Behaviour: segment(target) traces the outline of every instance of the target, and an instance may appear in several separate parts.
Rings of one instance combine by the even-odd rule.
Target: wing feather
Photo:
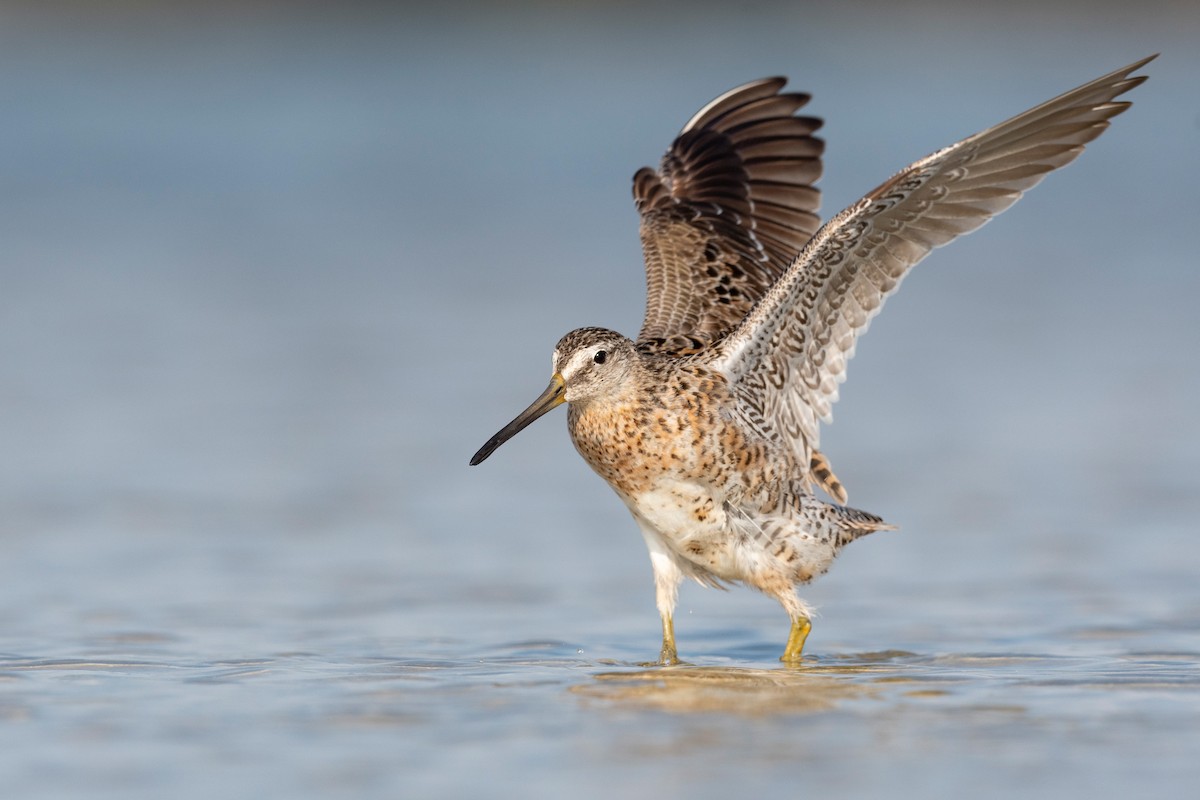
[[[738,325],[781,275],[819,226],[819,192],[812,184],[820,177],[823,142],[812,135],[822,124],[818,118],[795,115],[809,100],[808,94],[781,93],[786,80],[774,77],[734,88],[709,103],[687,123],[666,154],[658,171],[645,167],[635,175],[633,193],[641,218],[641,236],[646,265],[647,305],[638,344],[646,350],[678,354],[694,350],[721,337]]]
[[[978,228],[1011,205],[1050,172],[1074,160],[1129,104],[1113,99],[1143,82],[1146,76],[1129,76],[1151,60],[1151,56],[1093,81],[912,164],[827,223],[813,237],[784,274],[739,326],[708,352],[709,362],[731,378],[747,420],[792,443],[798,457],[806,464],[819,445],[819,422],[828,421],[858,339],[906,274],[933,249]]]

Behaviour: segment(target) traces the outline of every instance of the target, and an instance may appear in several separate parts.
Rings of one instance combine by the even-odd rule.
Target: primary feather
[[[785,271],[791,261],[818,228],[819,192],[812,186],[821,174],[822,141],[812,135],[822,124],[818,119],[794,115],[809,100],[808,94],[780,93],[786,79],[772,78],[745,84],[714,100],[687,123],[663,159],[659,171],[643,168],[634,176],[634,199],[641,216],[641,236],[646,267],[647,299],[644,322],[637,341],[644,350],[676,354],[701,347],[732,330]]]

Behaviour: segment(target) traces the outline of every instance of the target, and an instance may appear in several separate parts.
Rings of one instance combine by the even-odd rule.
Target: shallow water
[[[0,444],[0,793],[7,797],[739,796],[781,792],[844,797],[1187,796],[1200,779],[1200,424],[1194,178],[1200,171],[1195,83],[1200,16],[1186,3],[1049,9],[1018,3],[993,16],[966,16],[932,2],[907,13],[867,2],[816,12],[789,5],[668,13],[533,5],[422,17],[365,6],[327,15],[254,4],[155,11],[138,3],[96,16],[10,3],[0,26],[0,184]],[[901,526],[855,543],[804,597],[820,608],[801,668],[779,665],[787,621],[775,603],[748,591],[683,587],[676,628],[685,667],[642,668],[660,646],[648,563],[633,521],[569,448],[560,415],[531,427],[474,470],[469,455],[544,386],[550,347],[565,330],[588,323],[635,331],[641,312],[641,266],[627,181],[703,101],[751,76],[787,72],[827,120],[826,210],[831,213],[914,157],[1157,49],[1165,52],[1111,131],[994,224],[923,263],[863,340],[823,446],[856,504]],[[697,42],[725,44],[700,60]]]

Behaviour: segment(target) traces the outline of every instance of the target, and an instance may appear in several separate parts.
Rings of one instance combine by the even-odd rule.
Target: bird
[[[632,514],[648,548],[663,633],[658,665],[680,664],[672,619],[684,577],[712,587],[748,585],[780,602],[791,624],[781,661],[800,664],[813,613],[795,589],[825,573],[845,545],[867,534],[894,528],[879,516],[847,506],[847,494],[820,448],[820,424],[828,424],[858,338],[904,278],[930,251],[976,229],[1007,208],[1051,172],[1071,162],[1131,104],[1114,99],[1147,80],[1134,74],[1158,54],[1129,64],[916,161],[822,224],[818,215],[824,142],[814,135],[823,121],[797,113],[812,97],[784,90],[786,78],[759,79],[731,89],[702,107],[684,126],[655,170],[644,166],[632,178],[646,272],[646,312],[636,340],[599,326],[575,329],[557,341],[549,386],[532,404],[486,442],[469,462],[476,466],[529,424],[565,402],[569,435],[581,457],[610,485]]]

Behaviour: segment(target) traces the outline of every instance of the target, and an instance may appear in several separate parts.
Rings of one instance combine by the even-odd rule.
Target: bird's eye
[[[605,350],[598,350],[594,355],[593,359],[596,364],[604,364],[607,358],[607,354]]]

